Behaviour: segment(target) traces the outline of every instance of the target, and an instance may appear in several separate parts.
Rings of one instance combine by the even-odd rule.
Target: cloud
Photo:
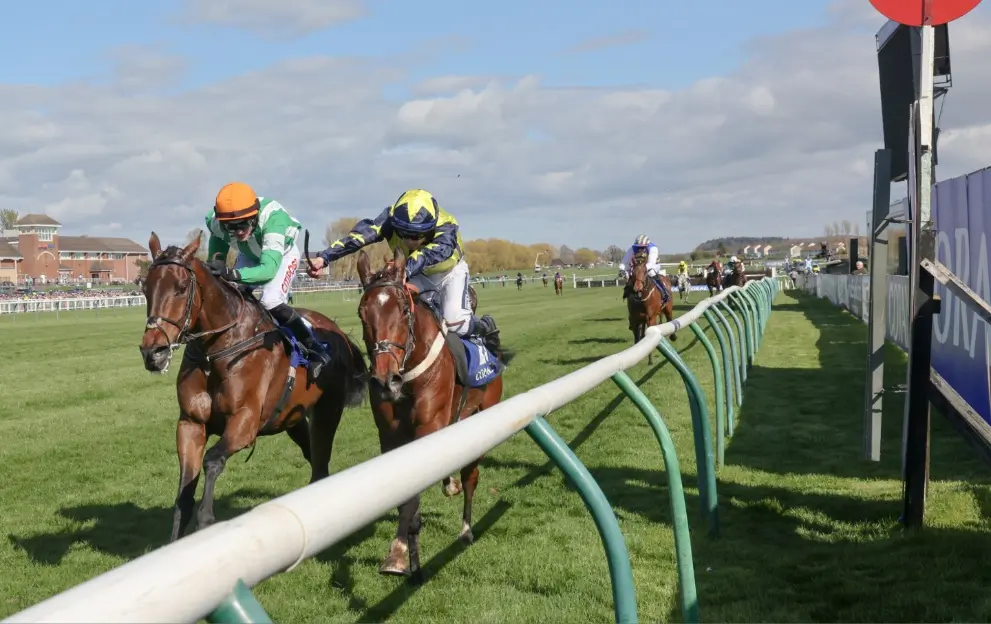
[[[684,89],[549,87],[540,76],[424,76],[422,68],[396,69],[389,59],[300,58],[182,93],[149,90],[119,65],[109,82],[78,82],[52,87],[0,84],[0,205],[26,212],[47,211],[64,223],[66,233],[94,232],[100,224],[119,224],[118,234],[143,242],[151,229],[176,242],[192,227],[200,227],[218,188],[230,180],[243,180],[286,204],[307,228],[319,232],[337,217],[375,214],[407,187],[427,187],[461,221],[466,238],[498,236],[525,242],[546,240],[605,248],[646,232],[666,250],[686,251],[707,238],[730,235],[820,235],[824,224],[845,218],[861,224],[870,206],[873,153],[882,143],[874,33],[882,21],[840,11],[821,27],[753,41],[741,66],[729,75],[704,79]],[[943,111],[938,174],[941,179],[987,166],[991,116],[984,105],[991,97],[989,17],[977,12],[951,26],[954,82]],[[127,54],[137,64],[170,66],[166,54],[153,48]]]
[[[185,0],[184,16],[191,21],[215,24],[244,29],[271,37],[301,36],[344,22],[365,16],[363,0]]]
[[[566,53],[579,53],[597,51],[608,48],[629,45],[642,41],[648,38],[649,34],[645,31],[640,29],[630,29],[618,33],[590,38],[585,39],[570,47],[565,50]]]

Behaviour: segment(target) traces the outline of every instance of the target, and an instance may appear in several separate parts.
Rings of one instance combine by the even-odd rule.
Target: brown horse
[[[735,286],[742,287],[746,284],[747,278],[740,263],[734,263],[731,274],[727,276],[723,281],[725,287]]]
[[[503,385],[501,373],[484,386],[469,389],[464,380],[468,375],[464,343],[452,332],[448,332],[443,321],[426,299],[413,291],[405,279],[405,258],[399,248],[381,271],[371,272],[368,255],[359,251],[357,269],[364,292],[357,310],[363,326],[363,336],[371,361],[369,391],[382,454],[423,437],[498,403],[502,399]],[[414,582],[422,581],[419,552],[419,535],[421,527],[420,496],[416,495],[398,507],[399,520],[396,535],[380,568],[382,574],[409,575]],[[474,542],[471,527],[472,503],[478,480],[479,457],[461,469],[460,482],[449,477],[443,480],[442,491],[449,497],[464,491],[463,520],[459,538],[466,545]],[[499,368],[508,361],[500,349],[495,349]]]
[[[251,295],[215,277],[195,255],[201,241],[198,235],[185,249],[172,246],[163,251],[158,237],[153,231],[148,245],[154,260],[149,267],[144,288],[148,315],[140,349],[147,371],[165,374],[176,349],[186,345],[176,384],[180,412],[175,436],[179,463],[179,487],[175,503],[172,542],[183,536],[192,517],[194,496],[202,468],[206,476],[196,529],[202,529],[215,522],[213,506],[215,483],[230,456],[255,444],[258,437],[286,432],[311,465],[311,483],[328,475],[333,442],[344,408],[362,404],[368,372],[360,350],[332,320],[314,311],[298,310],[314,328],[317,337],[328,346],[332,361],[316,379],[310,380],[305,369],[292,354],[289,344],[274,320]],[[203,455],[209,435],[221,438]]]
[[[563,276],[557,276],[554,280],[554,287],[556,295],[563,295]]]
[[[546,287],[548,286],[548,279],[546,274],[545,273],[542,277],[542,282],[545,288]]]
[[[662,305],[662,297],[660,291],[652,278],[648,277],[645,260],[636,256],[630,263],[630,293],[627,299],[627,303],[629,319],[629,327],[634,336],[634,342],[638,343],[645,335],[646,328],[658,324],[659,317],[663,313],[668,322],[673,320],[673,296],[669,296],[668,301]],[[672,293],[670,282],[666,276],[660,275],[656,278],[661,281],[667,289],[668,293]],[[648,364],[652,364],[652,352],[648,357]],[[669,337],[673,342],[677,335],[673,334]]]

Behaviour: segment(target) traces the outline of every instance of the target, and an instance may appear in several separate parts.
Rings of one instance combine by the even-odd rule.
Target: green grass
[[[935,416],[933,474],[927,530],[907,536],[898,528],[900,397],[886,398],[883,461],[875,465],[860,461],[864,324],[821,301],[783,293],[749,379],[738,427],[718,476],[723,535],[708,539],[699,517],[690,416],[683,386],[672,366],[640,364],[629,372],[660,409],[675,438],[688,499],[702,616],[707,621],[986,621],[991,615],[986,589],[991,577],[984,562],[991,497],[983,469],[944,423]],[[143,327],[143,309],[0,317],[0,484],[4,541],[0,545],[0,618],[166,543],[176,482],[174,374],[154,377],[143,370],[136,347]],[[395,511],[293,571],[261,583],[255,593],[277,622],[560,622],[611,621],[612,603],[604,554],[593,523],[580,500],[525,434],[497,448],[484,460],[474,514],[476,543],[467,549],[457,543],[462,499],[445,499],[435,485],[424,494],[422,547],[427,583],[416,589],[376,572],[395,529]],[[606,383],[548,418],[595,475],[616,511],[632,558],[641,621],[677,621],[677,583],[667,493],[658,447],[643,418]],[[630,345],[619,289],[568,290],[562,299],[542,288],[479,290],[481,306],[500,321],[504,342],[518,353],[507,374],[507,395],[519,393]],[[217,517],[225,520],[306,483],[310,471],[287,436],[262,439],[250,463],[234,458],[218,482]],[[336,471],[377,455],[376,434],[367,405],[345,413],[331,466]],[[304,295],[300,303],[327,312],[357,336],[356,303],[335,295]],[[684,330],[675,344],[712,399],[711,369],[703,348]],[[888,360],[889,385],[904,378],[904,357],[893,349]]]

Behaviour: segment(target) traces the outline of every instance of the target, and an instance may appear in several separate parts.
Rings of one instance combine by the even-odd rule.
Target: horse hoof
[[[459,535],[459,539],[463,545],[468,546],[474,543],[474,536],[469,526],[465,526]]]
[[[396,560],[391,557],[387,557],[380,566],[379,574],[394,576],[410,576],[410,572],[406,563],[403,561]]]
[[[675,341],[677,340],[677,336],[676,334],[672,334],[669,338],[671,341]]]
[[[425,578],[422,569],[418,568],[409,575],[408,582],[411,585],[423,585]]]
[[[445,496],[450,497],[456,496],[462,492],[462,486],[461,482],[457,479],[452,479],[446,486],[442,486],[442,490]]]

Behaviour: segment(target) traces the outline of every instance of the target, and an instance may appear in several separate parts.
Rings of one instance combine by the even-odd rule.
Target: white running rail
[[[7,618],[4,623],[95,623],[195,622],[209,614],[229,596],[240,578],[250,587],[278,573],[289,570],[340,541],[518,433],[539,416],[548,415],[647,357],[664,337],[698,320],[706,309],[740,288],[734,286],[702,302],[675,320],[647,329],[645,338],[636,345],[534,389],[521,393],[454,425],[263,504],[231,520],[220,522],[129,562]]]

